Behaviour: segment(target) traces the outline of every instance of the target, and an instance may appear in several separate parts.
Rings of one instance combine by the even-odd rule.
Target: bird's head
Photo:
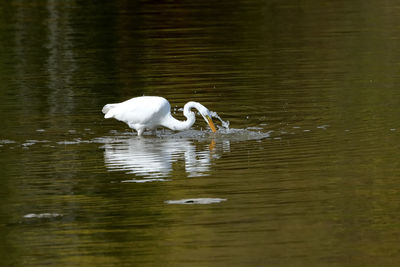
[[[192,108],[193,108],[197,109],[209,126],[214,133],[216,132],[216,128],[211,118],[212,118],[211,112],[204,106],[201,103],[191,101],[187,103],[184,108],[184,115],[186,116],[190,116],[189,114],[191,113],[194,115],[190,115],[193,116],[195,115],[189,110]]]
[[[212,118],[211,112],[205,107],[202,105],[198,103],[197,102],[198,106],[199,107],[195,107],[197,108],[199,112],[207,123],[211,129],[214,133],[216,132],[216,128],[211,118]]]

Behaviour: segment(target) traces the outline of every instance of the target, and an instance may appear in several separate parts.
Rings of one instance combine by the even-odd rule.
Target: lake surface
[[[124,266],[150,265],[193,266],[322,266],[326,265],[365,266],[392,265],[400,261],[400,162],[400,75],[400,4],[396,1],[339,1],[335,3],[316,1],[165,1],[157,2],[111,1],[105,4],[50,0],[46,1],[5,1],[0,4],[0,180],[0,261],[3,266]],[[155,135],[147,134],[139,138],[122,122],[104,119],[101,110],[105,104],[119,102],[141,95],[158,95],[169,99],[175,118],[183,119],[181,109],[187,101],[198,101],[230,123],[228,130],[217,120],[220,131],[213,135],[199,115],[191,130],[180,133],[159,129]]]

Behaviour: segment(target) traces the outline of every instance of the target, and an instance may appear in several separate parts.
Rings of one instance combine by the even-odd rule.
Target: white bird
[[[108,104],[103,107],[102,111],[105,115],[104,118],[114,118],[126,123],[131,128],[136,130],[139,136],[141,136],[145,130],[153,130],[160,126],[166,127],[172,130],[179,131],[189,129],[194,123],[196,119],[195,117],[195,113],[190,110],[193,108],[197,109],[204,119],[208,124],[213,132],[217,132],[211,117],[210,111],[200,103],[191,101],[185,104],[183,114],[188,119],[184,121],[180,121],[171,116],[171,107],[169,103],[165,98],[156,96],[143,96],[141,97],[136,97],[120,103]]]

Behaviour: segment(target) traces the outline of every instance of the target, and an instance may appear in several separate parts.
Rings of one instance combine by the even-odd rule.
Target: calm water
[[[0,178],[0,260],[3,266],[133,266],[143,264],[181,266],[345,265],[352,266],[381,266],[399,263],[400,219],[400,137],[400,22],[398,15],[400,4],[396,1],[339,1],[335,4],[316,1],[223,1],[149,2],[117,1],[104,4],[51,0],[47,1],[4,1],[0,3]],[[200,118],[191,130],[179,134],[165,129],[138,139],[121,121],[103,119],[102,106],[107,103],[119,102],[139,95],[158,95],[170,99],[176,118],[182,118],[180,109],[188,100],[198,101],[230,122],[230,130],[222,129],[214,136]]]

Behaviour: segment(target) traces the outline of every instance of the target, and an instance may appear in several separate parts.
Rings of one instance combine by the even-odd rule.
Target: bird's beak
[[[210,116],[208,115],[206,115],[207,122],[209,125],[211,129],[215,134],[216,130],[216,129],[214,124]]]

